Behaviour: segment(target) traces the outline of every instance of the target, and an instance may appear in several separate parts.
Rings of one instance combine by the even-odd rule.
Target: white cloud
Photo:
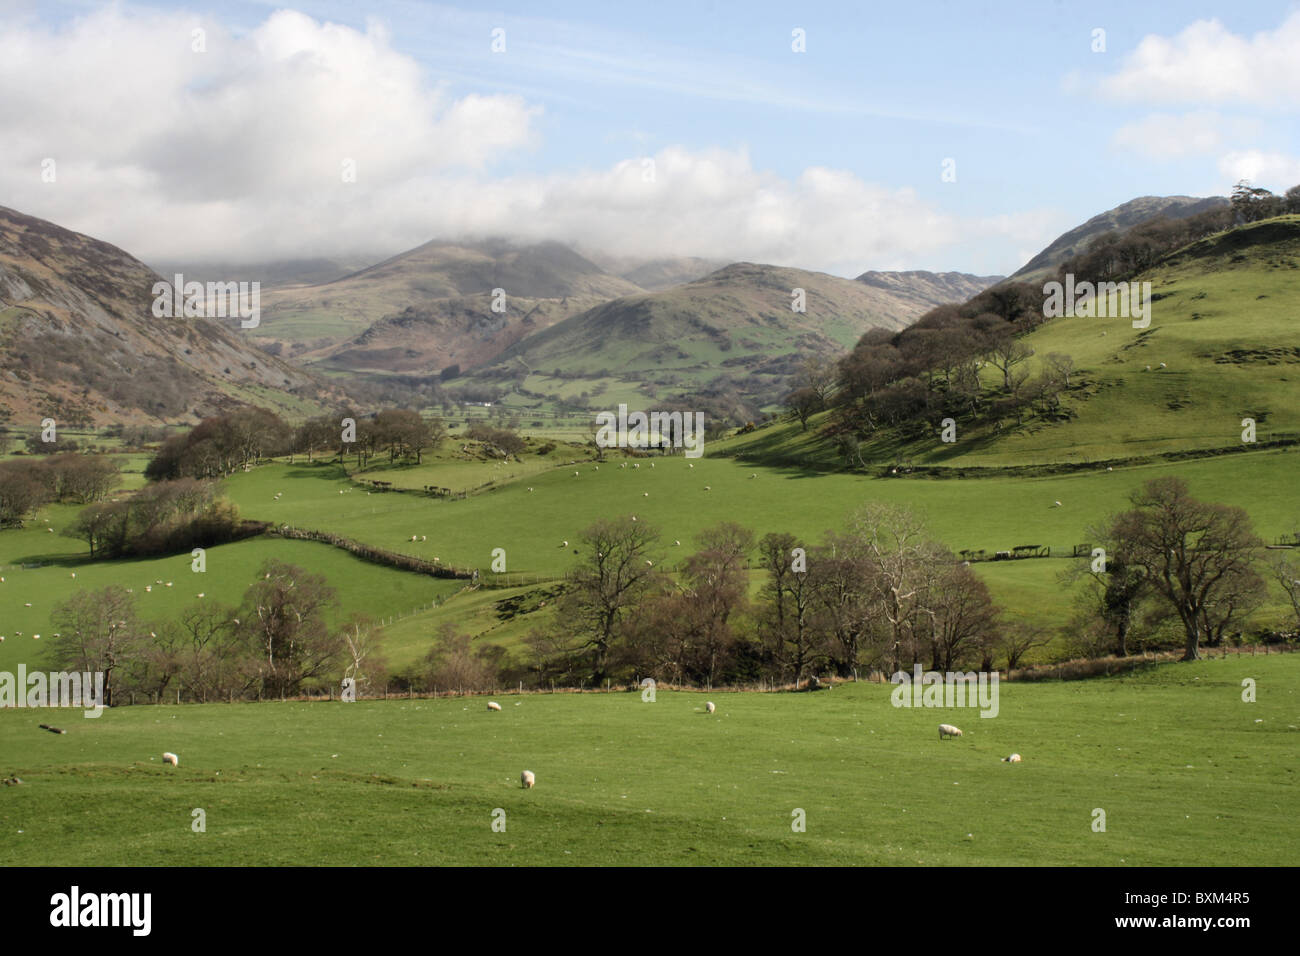
[[[756,168],[745,150],[665,148],[655,154],[655,181],[644,182],[641,156],[600,168],[543,175],[501,174],[495,162],[535,147],[541,110],[519,95],[449,96],[409,57],[394,50],[382,25],[371,22],[363,32],[281,9],[246,34],[234,34],[209,18],[104,7],[56,31],[34,22],[0,22],[0,190],[8,205],[113,242],[145,259],[245,261],[361,252],[391,254],[435,238],[490,234],[566,240],[624,255],[686,255],[766,261],[853,275],[865,268],[906,268],[949,258],[959,244],[992,235],[1018,247],[1036,241],[1042,224],[1031,215],[979,222],[946,214],[913,192],[866,183],[850,172],[814,166],[787,178]],[[57,161],[57,183],[40,181],[41,161],[48,156]],[[191,50],[192,29],[206,29],[206,53]],[[356,183],[342,181],[343,160],[356,162]]]
[[[1179,115],[1160,113],[1152,114],[1137,122],[1126,124],[1117,130],[1111,144],[1119,150],[1135,153],[1156,160],[1167,160],[1216,152],[1227,143],[1237,143],[1258,133],[1261,124],[1256,121],[1237,117],[1226,117],[1214,111],[1198,111]]]
[[[1119,99],[1145,102],[1236,103],[1293,109],[1300,98],[1300,11],[1292,14],[1273,31],[1262,31],[1250,37],[1234,35],[1217,19],[1195,21],[1173,37],[1147,35],[1128,56],[1118,72],[1100,81],[1102,91]]]
[[[1280,153],[1252,149],[1231,152],[1221,157],[1218,162],[1218,169],[1230,184],[1245,179],[1255,186],[1261,186],[1280,193],[1300,183],[1300,159]]]

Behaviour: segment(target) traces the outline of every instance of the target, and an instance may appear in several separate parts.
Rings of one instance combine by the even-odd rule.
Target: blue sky
[[[395,251],[437,236],[489,233],[555,238],[626,255],[682,254],[758,259],[851,275],[872,267],[1009,273],[1062,230],[1136,195],[1223,194],[1243,175],[1278,191],[1300,182],[1300,6],[1274,3],[553,3],[470,5],[321,2],[278,4],[23,4],[0,17],[0,131],[19,148],[0,168],[0,201],[113,240],[140,255],[157,255],[159,245],[184,254],[228,258]],[[55,184],[31,182],[34,164],[61,151],[70,173]],[[159,239],[159,223],[178,218],[210,225],[199,237]],[[340,158],[361,153],[350,192],[329,179]],[[203,57],[180,50],[189,23],[207,31]],[[34,88],[40,63],[68,74],[51,88]],[[64,119],[105,126],[98,136],[79,135],[57,123]],[[136,98],[159,120],[156,128],[132,114]],[[84,53],[97,37],[123,57]],[[641,185],[646,158],[656,160],[653,189]],[[494,28],[505,29],[505,53],[491,51]],[[806,31],[806,53],[791,50],[795,28]],[[93,117],[68,105],[101,98]],[[955,160],[956,182],[941,179],[943,160]],[[44,106],[38,118],[14,106],[32,100]],[[327,75],[303,77],[303,56]],[[168,128],[188,145],[166,148]],[[1105,52],[1094,52],[1097,28],[1104,30]],[[212,124],[224,124],[230,137],[212,138]]]

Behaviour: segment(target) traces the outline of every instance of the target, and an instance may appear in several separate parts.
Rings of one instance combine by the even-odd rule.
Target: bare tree
[[[1070,355],[1062,353],[1049,353],[1045,360],[1045,370],[1050,380],[1058,382],[1068,389],[1071,383],[1071,378],[1075,371],[1074,360]]]
[[[257,656],[261,693],[271,696],[283,696],[297,691],[304,680],[324,674],[340,660],[344,641],[326,625],[325,612],[335,604],[335,593],[323,576],[309,573],[302,568],[271,559],[262,566],[259,579],[245,592],[243,604],[238,613],[240,635]]]
[[[81,590],[65,601],[55,606],[50,618],[57,635],[50,642],[53,661],[61,669],[104,673],[105,705],[113,705],[119,669],[124,669],[134,660],[142,642],[141,628],[136,618],[134,598],[121,586],[114,585],[98,591]]]
[[[595,680],[603,680],[607,674],[609,653],[618,635],[619,627],[625,615],[639,600],[656,577],[658,533],[645,522],[637,522],[631,515],[615,519],[601,519],[586,529],[580,539],[585,547],[584,560],[568,577],[570,588],[564,600],[568,618],[584,637],[585,646],[592,652],[592,673]]]
[[[1003,387],[1010,392],[1012,384],[1012,370],[1034,354],[1034,350],[1020,340],[1010,335],[1004,335],[993,343],[986,354],[987,361],[1002,372],[1004,378]]]
[[[1134,507],[1113,519],[1110,532],[1122,561],[1142,569],[1156,593],[1169,602],[1178,615],[1185,632],[1184,660],[1198,659],[1200,641],[1206,636],[1206,610],[1237,593],[1240,600],[1242,578],[1254,573],[1255,551],[1262,543],[1253,532],[1249,518],[1243,509],[1193,499],[1184,480],[1171,476],[1150,480],[1129,498]]]
[[[759,543],[763,564],[770,578],[761,591],[764,601],[760,615],[760,630],[774,659],[798,682],[808,668],[826,657],[824,635],[813,626],[812,615],[814,592],[809,572],[796,569],[792,555],[799,542],[793,535],[786,533],[769,533]]]

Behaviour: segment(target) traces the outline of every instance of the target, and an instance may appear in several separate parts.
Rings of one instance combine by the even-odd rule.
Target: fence
[[[414,556],[395,552],[369,545],[328,532],[297,528],[286,525],[271,530],[267,533],[285,538],[323,542],[342,549],[363,559],[398,569],[428,574],[435,577],[457,579],[471,579],[477,574],[476,569],[457,568]]]

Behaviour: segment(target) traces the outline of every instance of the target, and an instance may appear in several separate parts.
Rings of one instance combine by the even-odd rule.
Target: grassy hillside
[[[495,364],[474,376],[488,382],[505,376],[536,375],[528,390],[549,394],[566,383],[581,382],[585,391],[593,380],[610,378],[642,398],[687,399],[705,389],[728,390],[761,404],[773,401],[784,391],[802,356],[828,356],[847,350],[868,328],[901,328],[925,310],[914,300],[867,284],[802,270],[738,262],[698,280],[657,293],[627,296],[599,306],[531,336],[504,352]],[[793,289],[804,289],[806,312],[796,312],[791,308]]]
[[[958,428],[958,440],[950,445],[939,441],[937,420],[932,438],[902,443],[886,432],[865,446],[864,458],[882,466],[899,460],[950,468],[1022,466],[1030,464],[1099,462],[1173,453],[1240,448],[1244,416],[1256,419],[1258,442],[1300,440],[1300,322],[1293,299],[1300,286],[1300,216],[1286,216],[1253,224],[1187,246],[1135,280],[1152,283],[1152,321],[1146,329],[1134,329],[1128,318],[1066,317],[1051,320],[1021,339],[1036,352],[1028,363],[1035,373],[1050,353],[1070,354],[1078,371],[1063,401],[1074,417],[1051,424],[1032,420],[1019,428],[1011,420],[999,431],[991,424]],[[792,423],[726,442],[726,452],[763,458],[804,456],[832,465],[837,459],[811,426],[807,433]],[[997,372],[988,368],[984,382],[992,388]]]
[[[704,714],[705,695],[660,691],[652,704],[636,693],[501,696],[502,713],[489,712],[482,697],[362,702],[126,707],[86,720],[76,711],[60,717],[61,737],[36,728],[50,713],[0,709],[0,777],[24,781],[0,790],[0,865],[426,865],[439,864],[740,865],[1290,865],[1300,848],[1293,810],[1294,754],[1300,722],[1300,655],[1166,665],[1133,677],[1070,683],[1002,684],[997,718],[981,719],[971,710],[894,708],[888,685],[848,684],[820,694],[713,694],[717,713]],[[938,741],[938,722],[957,723],[965,737]],[[1258,703],[1241,702],[1241,681],[1258,681]],[[192,831],[194,808],[206,813],[206,833]],[[535,789],[519,788],[523,768],[536,773]],[[178,768],[161,765],[164,749],[180,755]],[[1105,833],[1092,831],[1096,809],[1105,810]],[[805,813],[806,833],[791,829],[796,809]],[[504,833],[491,827],[497,809],[505,813]],[[1014,750],[1022,764],[999,761]]]

